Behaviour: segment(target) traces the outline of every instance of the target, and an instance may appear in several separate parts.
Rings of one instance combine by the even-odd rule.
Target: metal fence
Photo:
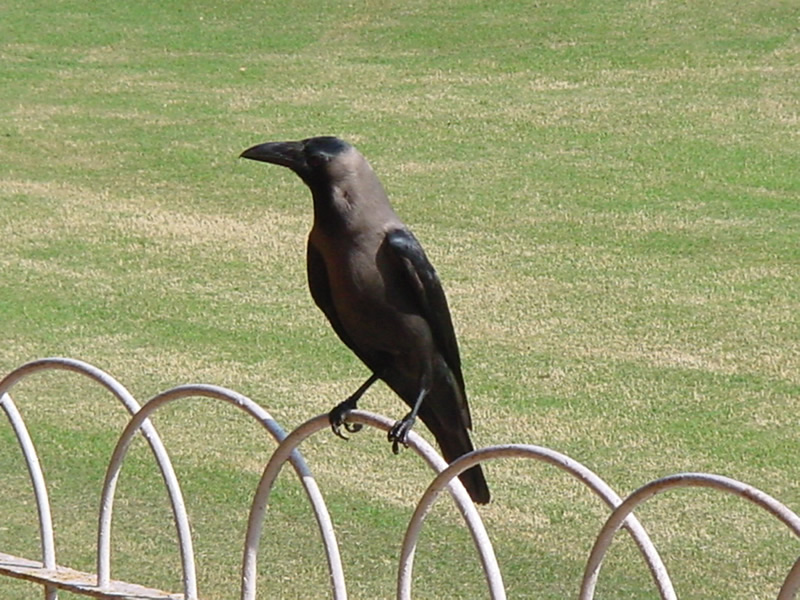
[[[40,561],[0,552],[0,575],[41,583],[46,600],[55,600],[60,589],[92,598],[150,600],[178,599],[195,600],[198,596],[193,545],[182,491],[167,453],[149,417],[162,406],[190,396],[230,403],[257,421],[277,443],[262,474],[251,505],[243,551],[241,571],[241,600],[256,599],[257,554],[270,493],[281,468],[288,462],[301,482],[319,530],[325,553],[333,598],[340,600],[347,596],[339,549],[329,513],[313,476],[297,448],[306,438],[329,427],[327,413],[313,418],[287,434],[261,406],[237,392],[213,385],[183,385],[158,394],[141,406],[115,378],[86,362],[65,358],[48,358],[24,364],[0,380],[0,405],[7,416],[25,460],[37,506],[41,552]],[[36,373],[53,370],[68,371],[88,377],[118,399],[130,415],[109,462],[101,492],[96,548],[96,572],[82,572],[57,564],[53,527],[47,487],[36,450],[9,391],[20,381]],[[618,530],[625,528],[634,540],[652,576],[655,587],[663,600],[677,598],[666,569],[651,540],[631,511],[662,491],[683,487],[703,487],[735,495],[766,510],[800,538],[800,517],[777,500],[750,485],[716,474],[682,473],[651,481],[622,499],[593,471],[562,453],[539,446],[519,444],[483,447],[448,465],[424,439],[411,431],[408,447],[417,452],[436,474],[415,509],[405,533],[398,565],[396,597],[403,600],[411,598],[415,547],[426,517],[436,500],[446,489],[459,511],[471,535],[485,575],[489,598],[504,599],[506,594],[497,560],[482,520],[457,477],[459,473],[480,462],[499,459],[536,460],[558,468],[580,481],[609,507],[610,514],[596,538],[585,568],[578,599],[592,600],[605,555]],[[130,444],[140,432],[151,448],[167,490],[179,542],[183,593],[172,593],[112,579],[110,534],[117,481]],[[388,431],[394,423],[388,418],[363,411],[352,411],[348,421]],[[795,599],[800,583],[800,557],[784,579],[777,600]]]

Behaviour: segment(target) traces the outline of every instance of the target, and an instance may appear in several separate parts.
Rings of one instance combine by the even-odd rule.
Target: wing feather
[[[421,245],[411,232],[406,229],[394,229],[387,234],[387,243],[400,263],[404,266],[406,273],[433,334],[436,345],[453,375],[464,399],[466,406],[466,396],[459,351],[455,333],[446,297],[437,273],[427,257]]]

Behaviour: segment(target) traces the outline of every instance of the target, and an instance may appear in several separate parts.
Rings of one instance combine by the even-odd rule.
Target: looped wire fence
[[[67,358],[47,358],[23,364],[0,380],[0,403],[22,452],[28,471],[37,509],[41,554],[39,561],[0,552],[0,575],[34,581],[42,586],[46,600],[57,600],[59,589],[94,598],[150,600],[195,600],[199,599],[192,537],[181,487],[165,448],[149,417],[164,405],[189,397],[229,403],[257,421],[278,445],[266,464],[251,505],[243,548],[240,599],[253,600],[257,597],[258,550],[271,491],[282,468],[288,462],[301,483],[317,525],[326,558],[332,595],[337,600],[348,597],[339,549],[329,511],[313,476],[297,447],[307,438],[329,428],[327,413],[314,417],[287,434],[265,409],[248,398],[227,388],[198,384],[177,386],[157,395],[140,406],[127,389],[107,373],[83,361]],[[534,460],[556,467],[582,483],[612,511],[597,536],[586,564],[578,595],[579,600],[592,600],[603,560],[617,532],[624,528],[631,535],[652,576],[653,582],[662,600],[673,600],[677,597],[666,568],[650,538],[632,512],[636,507],[666,490],[685,487],[701,487],[736,495],[768,512],[800,538],[800,517],[776,499],[745,483],[719,475],[700,473],[680,473],[649,482],[623,499],[595,473],[570,457],[548,448],[523,444],[498,445],[477,449],[448,465],[430,444],[412,430],[407,445],[427,463],[435,475],[414,510],[404,536],[398,564],[396,597],[401,600],[411,599],[415,549],[427,515],[443,491],[447,490],[468,528],[486,580],[489,597],[495,600],[507,598],[500,568],[482,519],[457,477],[463,471],[483,461],[506,459]],[[123,405],[130,417],[116,444],[106,470],[98,517],[95,573],[81,572],[57,563],[49,495],[39,458],[22,417],[9,393],[18,382],[36,373],[55,370],[79,373],[103,387]],[[178,542],[182,572],[182,593],[172,593],[112,579],[110,534],[117,481],[131,442],[140,432],[150,447],[167,490]],[[373,413],[357,410],[349,414],[348,421],[388,432],[394,421]],[[777,600],[795,599],[800,585],[800,557],[787,574]]]

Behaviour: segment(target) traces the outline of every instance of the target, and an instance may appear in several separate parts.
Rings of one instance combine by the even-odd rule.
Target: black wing
[[[465,387],[461,369],[460,355],[447,301],[436,271],[429,261],[421,245],[410,231],[403,229],[397,229],[388,233],[386,239],[388,245],[404,267],[426,319],[432,331],[436,345],[444,358],[456,381],[465,403],[466,399]]]

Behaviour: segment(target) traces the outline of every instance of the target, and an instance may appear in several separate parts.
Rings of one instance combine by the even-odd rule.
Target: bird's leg
[[[335,407],[329,413],[329,420],[333,432],[339,437],[343,439],[349,439],[340,431],[342,426],[350,433],[354,433],[358,431],[363,427],[359,424],[351,424],[346,422],[347,413],[357,408],[357,402],[370,386],[379,378],[379,374],[373,373],[357,390],[346,399]]]
[[[394,454],[398,454],[400,444],[407,448],[406,439],[414,424],[419,410],[425,397],[429,391],[429,385],[423,384],[415,403],[410,413],[395,423],[388,433],[387,438],[392,444],[392,450]]]

